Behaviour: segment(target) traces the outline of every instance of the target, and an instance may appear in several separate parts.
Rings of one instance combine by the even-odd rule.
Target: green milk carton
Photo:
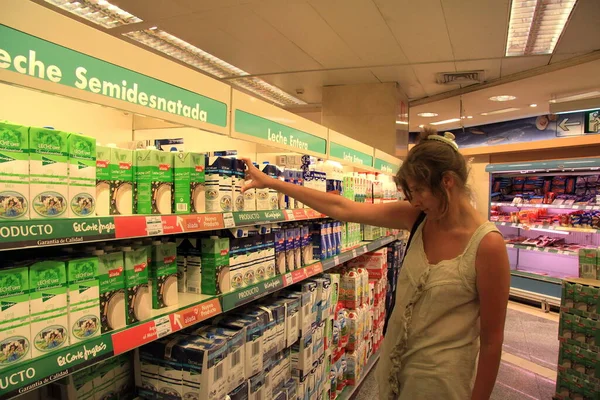
[[[597,279],[598,249],[587,248],[579,249],[579,277],[587,279]]]
[[[178,304],[178,290],[177,245],[173,242],[164,243],[160,241],[154,241],[151,248],[152,254],[149,275],[149,288],[152,295],[152,309],[158,309],[173,306]]]
[[[0,269],[0,371],[4,368],[11,367],[31,358],[30,302],[29,287],[29,269],[25,267]]]
[[[32,359],[61,349],[69,345],[68,313],[67,304],[67,280],[65,263],[61,261],[38,261],[30,267],[30,291],[31,337],[33,342],[32,353]]]
[[[30,219],[65,217],[69,206],[68,197],[68,140],[69,134],[58,130],[31,127],[29,132],[30,170]]]
[[[118,148],[113,143],[106,146],[97,146],[97,173],[96,188],[98,207],[98,215],[108,216],[109,215],[129,215],[133,214],[134,181],[134,152],[130,150]]]
[[[126,325],[126,312],[124,258],[122,252],[116,252],[106,253],[102,250],[96,250],[92,254],[98,258],[98,272],[99,280],[101,331],[103,333],[122,328]]]
[[[152,296],[148,287],[149,278],[148,271],[149,271],[146,247],[133,248],[126,246],[121,248],[124,255],[126,302],[126,320],[127,324],[131,324],[151,318],[152,300]]]
[[[69,181],[68,196],[69,204],[69,217],[85,217],[95,215],[96,201],[96,139],[91,137],[73,133],[68,136],[69,160]]]
[[[0,122],[0,220],[5,219],[29,219],[30,198],[29,177],[29,127]]]
[[[206,212],[205,187],[205,155],[199,153],[181,152],[174,155],[174,185],[175,207],[175,213],[179,214],[200,213]]]
[[[137,214],[172,214],[173,210],[173,153],[164,152],[154,149],[135,150],[135,164],[136,186],[134,200]]]
[[[212,236],[209,238],[201,238],[202,275],[201,280],[201,290],[202,294],[217,295],[229,292],[231,289],[230,278],[229,255],[230,244],[228,238],[220,238],[216,236]]]
[[[99,265],[97,257],[84,257],[67,260],[68,302],[68,315],[70,339],[70,343],[73,344],[100,335],[101,331],[99,285],[98,273]]]

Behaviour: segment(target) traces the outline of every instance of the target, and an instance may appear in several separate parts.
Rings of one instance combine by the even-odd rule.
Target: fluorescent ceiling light
[[[433,117],[437,117],[438,115],[437,113],[429,112],[422,112],[417,114],[418,116],[428,118]]]
[[[396,124],[407,125],[408,125],[408,122],[406,121],[400,121],[398,120],[397,119]]]
[[[472,116],[467,116],[467,119],[471,119],[474,117]]]
[[[563,111],[558,111],[554,114],[566,114],[583,112],[596,111],[600,111],[600,108],[596,107],[595,108],[579,109],[575,110]]]
[[[103,27],[108,29],[130,24],[142,22],[141,19],[114,5],[105,0],[45,0],[46,2]]]
[[[589,98],[598,97],[600,96],[600,91],[592,91],[590,92],[589,92],[577,94],[557,98],[549,100],[550,103],[558,103],[577,100],[585,99]]]
[[[444,120],[436,122],[431,123],[431,125],[440,125],[449,123],[456,122],[460,121],[460,118],[454,118],[452,119]]]
[[[122,34],[129,38],[205,72],[219,78],[237,76],[241,77],[229,81],[234,85],[238,86],[280,106],[301,105],[306,105],[307,103],[256,77],[244,77],[250,74],[206,52],[179,38],[159,29],[146,29]]]
[[[530,104],[530,107],[535,108],[533,107],[537,107],[537,104]]]
[[[558,40],[562,33],[577,0],[512,0],[512,3],[506,50],[506,56],[517,56],[541,54],[551,54],[554,50]]]
[[[496,96],[493,96],[488,99],[492,101],[502,102],[514,100],[516,99],[516,96],[508,95],[500,95]]]
[[[506,109],[502,109],[488,112],[481,113],[480,115],[484,116],[493,115],[499,114],[506,113],[519,110],[519,108],[504,108]]]

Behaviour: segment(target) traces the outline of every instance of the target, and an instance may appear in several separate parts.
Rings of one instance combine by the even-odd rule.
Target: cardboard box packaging
[[[28,219],[30,216],[30,207],[31,203],[30,192],[30,183],[29,170],[30,166],[29,153],[29,128],[27,127],[0,122],[0,162],[0,196],[0,219],[14,220],[15,219]]]
[[[31,358],[33,344],[31,339],[30,320],[30,316],[29,271],[27,267],[0,269],[0,301],[3,305],[0,309],[0,369],[11,367]]]

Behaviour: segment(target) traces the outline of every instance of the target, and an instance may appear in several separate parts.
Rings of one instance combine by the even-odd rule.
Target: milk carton
[[[231,291],[230,282],[229,251],[229,238],[220,238],[216,236],[212,236],[209,238],[201,238],[202,269],[202,276],[201,289],[203,294],[217,295]]]
[[[69,335],[67,309],[67,281],[65,263],[61,261],[40,261],[30,266],[30,302],[32,349],[32,358],[39,357],[58,350],[69,345]]]
[[[30,219],[55,218],[66,216],[69,205],[68,198],[68,133],[44,128],[30,128],[29,134],[30,168]]]
[[[224,399],[227,393],[227,377],[229,374],[229,369],[225,361],[228,349],[226,340],[215,339],[209,342],[200,338],[196,339],[192,338],[182,344],[183,352],[183,373],[184,383],[190,382],[197,384],[197,389],[195,392],[200,399],[213,400],[217,400]]]
[[[243,331],[245,336],[244,365],[244,370],[245,376],[252,376],[260,372],[263,368],[264,326],[261,325],[260,321],[254,318],[250,318],[230,316],[222,318],[218,318],[214,321],[219,325],[231,329]]]
[[[96,146],[96,205],[97,215],[101,216],[114,215],[130,215],[134,213],[133,203],[135,175],[134,174],[134,152],[130,150],[118,148],[114,144],[110,144],[106,147],[102,146]]]
[[[69,135],[68,139],[69,161],[68,181],[69,185],[68,191],[69,217],[83,217],[95,215],[96,201],[96,139],[75,133]]]
[[[230,212],[233,208],[233,173],[231,167],[231,159],[224,157],[206,157],[206,212]]]
[[[67,271],[68,295],[68,322],[70,338],[70,343],[73,344],[100,335],[101,329],[99,294],[98,265],[98,257],[86,257],[68,260],[66,265]]]
[[[98,270],[100,294],[100,310],[102,329],[102,334],[113,330],[123,328],[126,324],[126,311],[124,261],[123,252],[114,252],[107,254],[101,250],[96,250],[92,254],[98,257]]]
[[[131,247],[123,247],[125,280],[126,320],[126,324],[133,324],[150,318],[152,306],[152,295],[150,292],[148,284],[149,279],[147,257],[147,247],[141,247],[133,250]]]
[[[244,206],[246,201],[242,192],[242,187],[244,186],[245,178],[245,164],[243,160],[239,159],[232,159],[232,193],[233,197],[232,201],[233,205],[233,211],[243,211],[245,210]]]
[[[181,152],[174,155],[174,182],[175,214],[203,213],[206,212],[205,176],[205,155],[199,153]]]
[[[0,122],[0,220],[7,219],[28,219],[30,210],[29,165],[29,128]]]
[[[158,309],[168,307],[178,304],[177,277],[177,244],[173,242],[164,243],[157,241],[152,244],[152,254],[149,275],[149,289],[152,296],[152,309]]]
[[[30,326],[30,318],[29,271],[27,267],[0,269],[0,370],[4,368],[11,367],[31,358],[31,350],[32,346]]]
[[[135,172],[136,186],[134,202],[137,214],[171,214],[173,211],[173,154],[157,150],[151,146],[147,149],[135,151]]]

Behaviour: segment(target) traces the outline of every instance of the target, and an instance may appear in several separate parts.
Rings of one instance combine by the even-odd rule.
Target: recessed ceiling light
[[[496,96],[493,96],[488,99],[492,101],[502,102],[514,100],[516,99],[516,96],[508,95],[500,95]]]
[[[440,125],[455,122],[460,121],[460,118],[454,118],[452,119],[444,120],[431,123],[431,125]]]
[[[44,0],[47,2],[68,12],[90,21],[96,24],[108,29],[130,24],[144,22],[139,18],[116,6],[105,0]]]
[[[152,30],[156,30],[157,28],[158,27],[154,26],[148,29]]]
[[[589,98],[598,97],[600,96],[600,91],[592,91],[588,92],[570,95],[564,97],[560,97],[553,99],[549,100],[550,103],[558,103],[577,100],[585,99]]]
[[[533,103],[533,104],[528,105],[533,108],[538,106],[536,105],[538,104]]]
[[[418,128],[424,128],[424,125],[422,124],[418,126],[420,127]]]
[[[229,81],[229,83],[247,90],[269,101],[281,106],[300,105],[307,105],[304,101],[295,97],[257,77],[247,77],[248,73],[189,43],[160,29],[148,29],[124,33],[123,35],[133,40],[183,62],[193,67],[219,78],[228,77],[237,77]]]
[[[513,0],[511,10],[506,49],[506,56],[517,56],[539,54],[552,54],[557,42],[563,31],[575,4],[577,0]]]
[[[497,114],[506,113],[519,110],[519,108],[504,108],[506,109],[502,109],[488,112],[481,113],[480,115],[484,116],[493,115]]]
[[[429,112],[422,112],[417,114],[418,116],[428,118],[433,117],[437,117],[438,115],[437,113]]]
[[[408,125],[408,122],[406,121],[400,121],[398,120],[397,119],[396,124],[407,125]]]
[[[471,119],[474,117],[472,116],[467,116],[467,119]]]

